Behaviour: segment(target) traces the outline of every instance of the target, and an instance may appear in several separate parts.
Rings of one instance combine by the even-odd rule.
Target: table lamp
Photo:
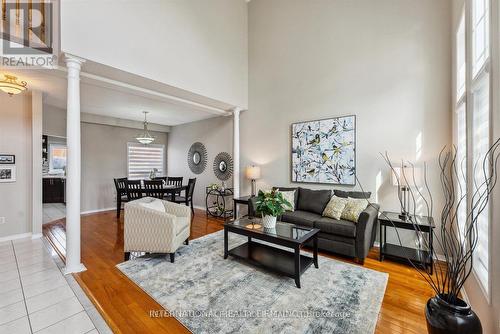
[[[409,188],[407,180],[409,180],[411,177],[407,166],[401,166],[399,167],[393,167],[392,180],[393,185],[398,187],[398,195],[401,200],[402,198],[402,204],[401,213],[398,217],[402,220],[406,220],[409,216],[408,208],[409,204]]]
[[[246,169],[246,178],[250,180],[251,180],[251,196],[255,198],[256,192],[256,180],[260,178],[261,176],[261,171],[260,167],[253,165],[252,166],[248,166]]]

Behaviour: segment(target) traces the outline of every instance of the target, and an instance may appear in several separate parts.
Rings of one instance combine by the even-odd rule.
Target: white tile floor
[[[43,206],[43,224],[44,224],[57,220],[64,218],[65,218],[66,214],[66,208],[65,204],[61,203],[44,203]]]
[[[111,331],[71,274],[64,276],[61,271],[62,262],[56,253],[49,253],[49,248],[42,239],[20,239],[0,243],[0,334],[33,333],[69,333],[73,334],[96,333],[111,333]]]

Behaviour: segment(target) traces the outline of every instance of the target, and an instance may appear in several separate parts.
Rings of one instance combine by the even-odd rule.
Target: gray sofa
[[[295,190],[295,211],[291,212],[285,212],[281,217],[281,221],[307,227],[314,227],[320,229],[318,236],[318,245],[319,249],[336,253],[355,258],[362,264],[374,242],[376,233],[376,225],[378,217],[379,205],[367,203],[367,207],[360,215],[357,223],[344,220],[337,220],[322,216],[323,211],[328,203],[332,195],[332,191],[328,190],[312,190],[300,187],[296,188],[291,188],[279,187],[280,190],[285,191]],[[350,191],[334,190],[333,192],[337,197],[365,198],[369,198],[371,194],[367,193]],[[258,216],[255,207],[256,198],[252,198],[249,202],[249,216],[254,217]]]

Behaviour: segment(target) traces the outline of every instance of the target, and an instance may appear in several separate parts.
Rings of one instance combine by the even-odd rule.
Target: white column
[[[43,124],[43,105],[42,92],[36,90],[32,92],[32,239],[39,238],[42,236],[43,211],[42,200],[42,167],[43,163],[42,158],[42,140],[43,130],[42,132]]]
[[[67,76],[68,85],[67,90],[67,150],[66,187],[66,262],[65,273],[73,273],[86,270],[81,261],[80,232],[80,201],[81,179],[81,150],[80,117],[80,72],[83,59],[66,54],[66,63],[68,71]]]
[[[240,136],[239,119],[241,109],[235,108],[233,111],[233,178],[234,198],[240,197],[240,154],[239,150],[240,142]]]

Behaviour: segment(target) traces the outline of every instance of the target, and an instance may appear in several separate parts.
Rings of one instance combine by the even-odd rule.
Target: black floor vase
[[[456,299],[456,302],[452,304],[447,301],[446,295],[442,296],[436,296],[428,300],[425,311],[428,331],[429,334],[482,334],[482,327],[478,317],[467,303],[460,299]]]

